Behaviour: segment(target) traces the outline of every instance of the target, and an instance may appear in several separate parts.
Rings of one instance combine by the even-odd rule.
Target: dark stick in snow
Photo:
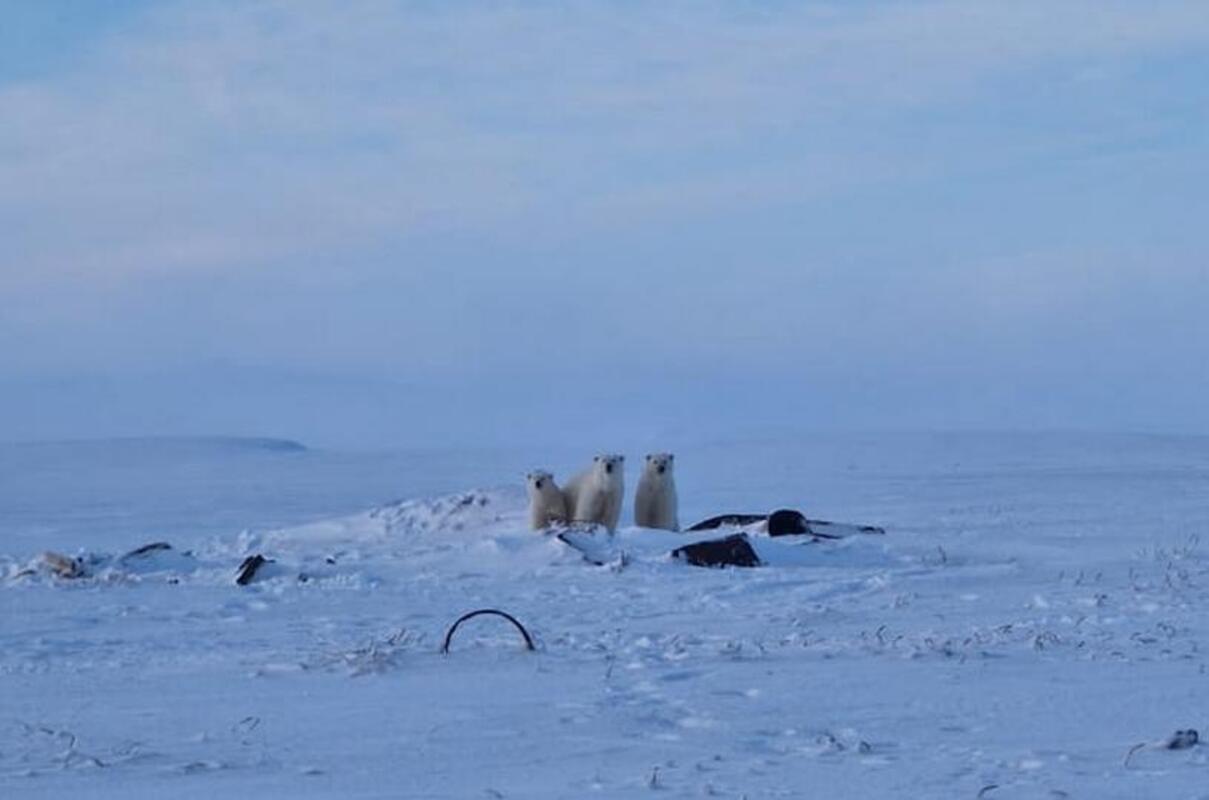
[[[239,572],[236,579],[237,585],[244,586],[251,582],[254,578],[258,570],[266,563],[272,563],[272,559],[267,559],[259,554],[255,554],[244,559],[239,568]]]

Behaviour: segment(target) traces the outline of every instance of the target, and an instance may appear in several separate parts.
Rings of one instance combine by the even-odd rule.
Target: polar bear
[[[602,524],[611,532],[615,531],[619,521],[624,492],[624,456],[612,454],[596,455],[591,466],[567,482],[564,493],[572,521]]]
[[[536,470],[526,475],[529,500],[529,517],[530,527],[534,530],[542,530],[554,523],[567,523],[569,519],[566,502],[563,493],[557,485],[552,474],[543,470]]]
[[[644,469],[637,488],[634,504],[635,524],[641,527],[679,531],[678,514],[678,501],[673,472],[674,455],[667,453],[657,453],[645,456]]]

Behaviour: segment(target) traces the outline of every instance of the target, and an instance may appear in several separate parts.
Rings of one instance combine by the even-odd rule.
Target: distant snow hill
[[[309,449],[303,444],[294,440],[264,437],[216,436],[148,436],[144,437],[126,437],[32,441],[0,443],[3,448],[52,452],[68,450],[86,452],[104,451],[111,454],[124,453],[142,455],[162,454],[175,456],[187,454],[213,454],[218,455],[245,452],[293,453],[305,452]]]

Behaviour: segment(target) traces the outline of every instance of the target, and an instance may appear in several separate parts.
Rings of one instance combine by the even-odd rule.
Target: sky
[[[917,2],[258,2],[0,2],[0,440],[162,435],[264,435],[355,447],[584,442],[599,447],[830,430],[1116,430],[1209,434],[1209,11],[1203,2],[921,0]]]

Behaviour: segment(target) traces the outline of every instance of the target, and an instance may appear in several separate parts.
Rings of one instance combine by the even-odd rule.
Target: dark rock
[[[739,533],[720,539],[695,543],[678,548],[672,552],[672,556],[694,566],[711,567],[736,566],[741,567],[756,567],[762,564],[746,535]]]
[[[767,524],[768,534],[772,537],[810,533],[808,522],[801,512],[790,509],[779,509],[769,515]]]
[[[1171,750],[1177,750],[1188,749],[1195,746],[1199,743],[1199,735],[1197,729],[1188,729],[1186,730],[1179,730],[1164,743],[1165,748]]]

